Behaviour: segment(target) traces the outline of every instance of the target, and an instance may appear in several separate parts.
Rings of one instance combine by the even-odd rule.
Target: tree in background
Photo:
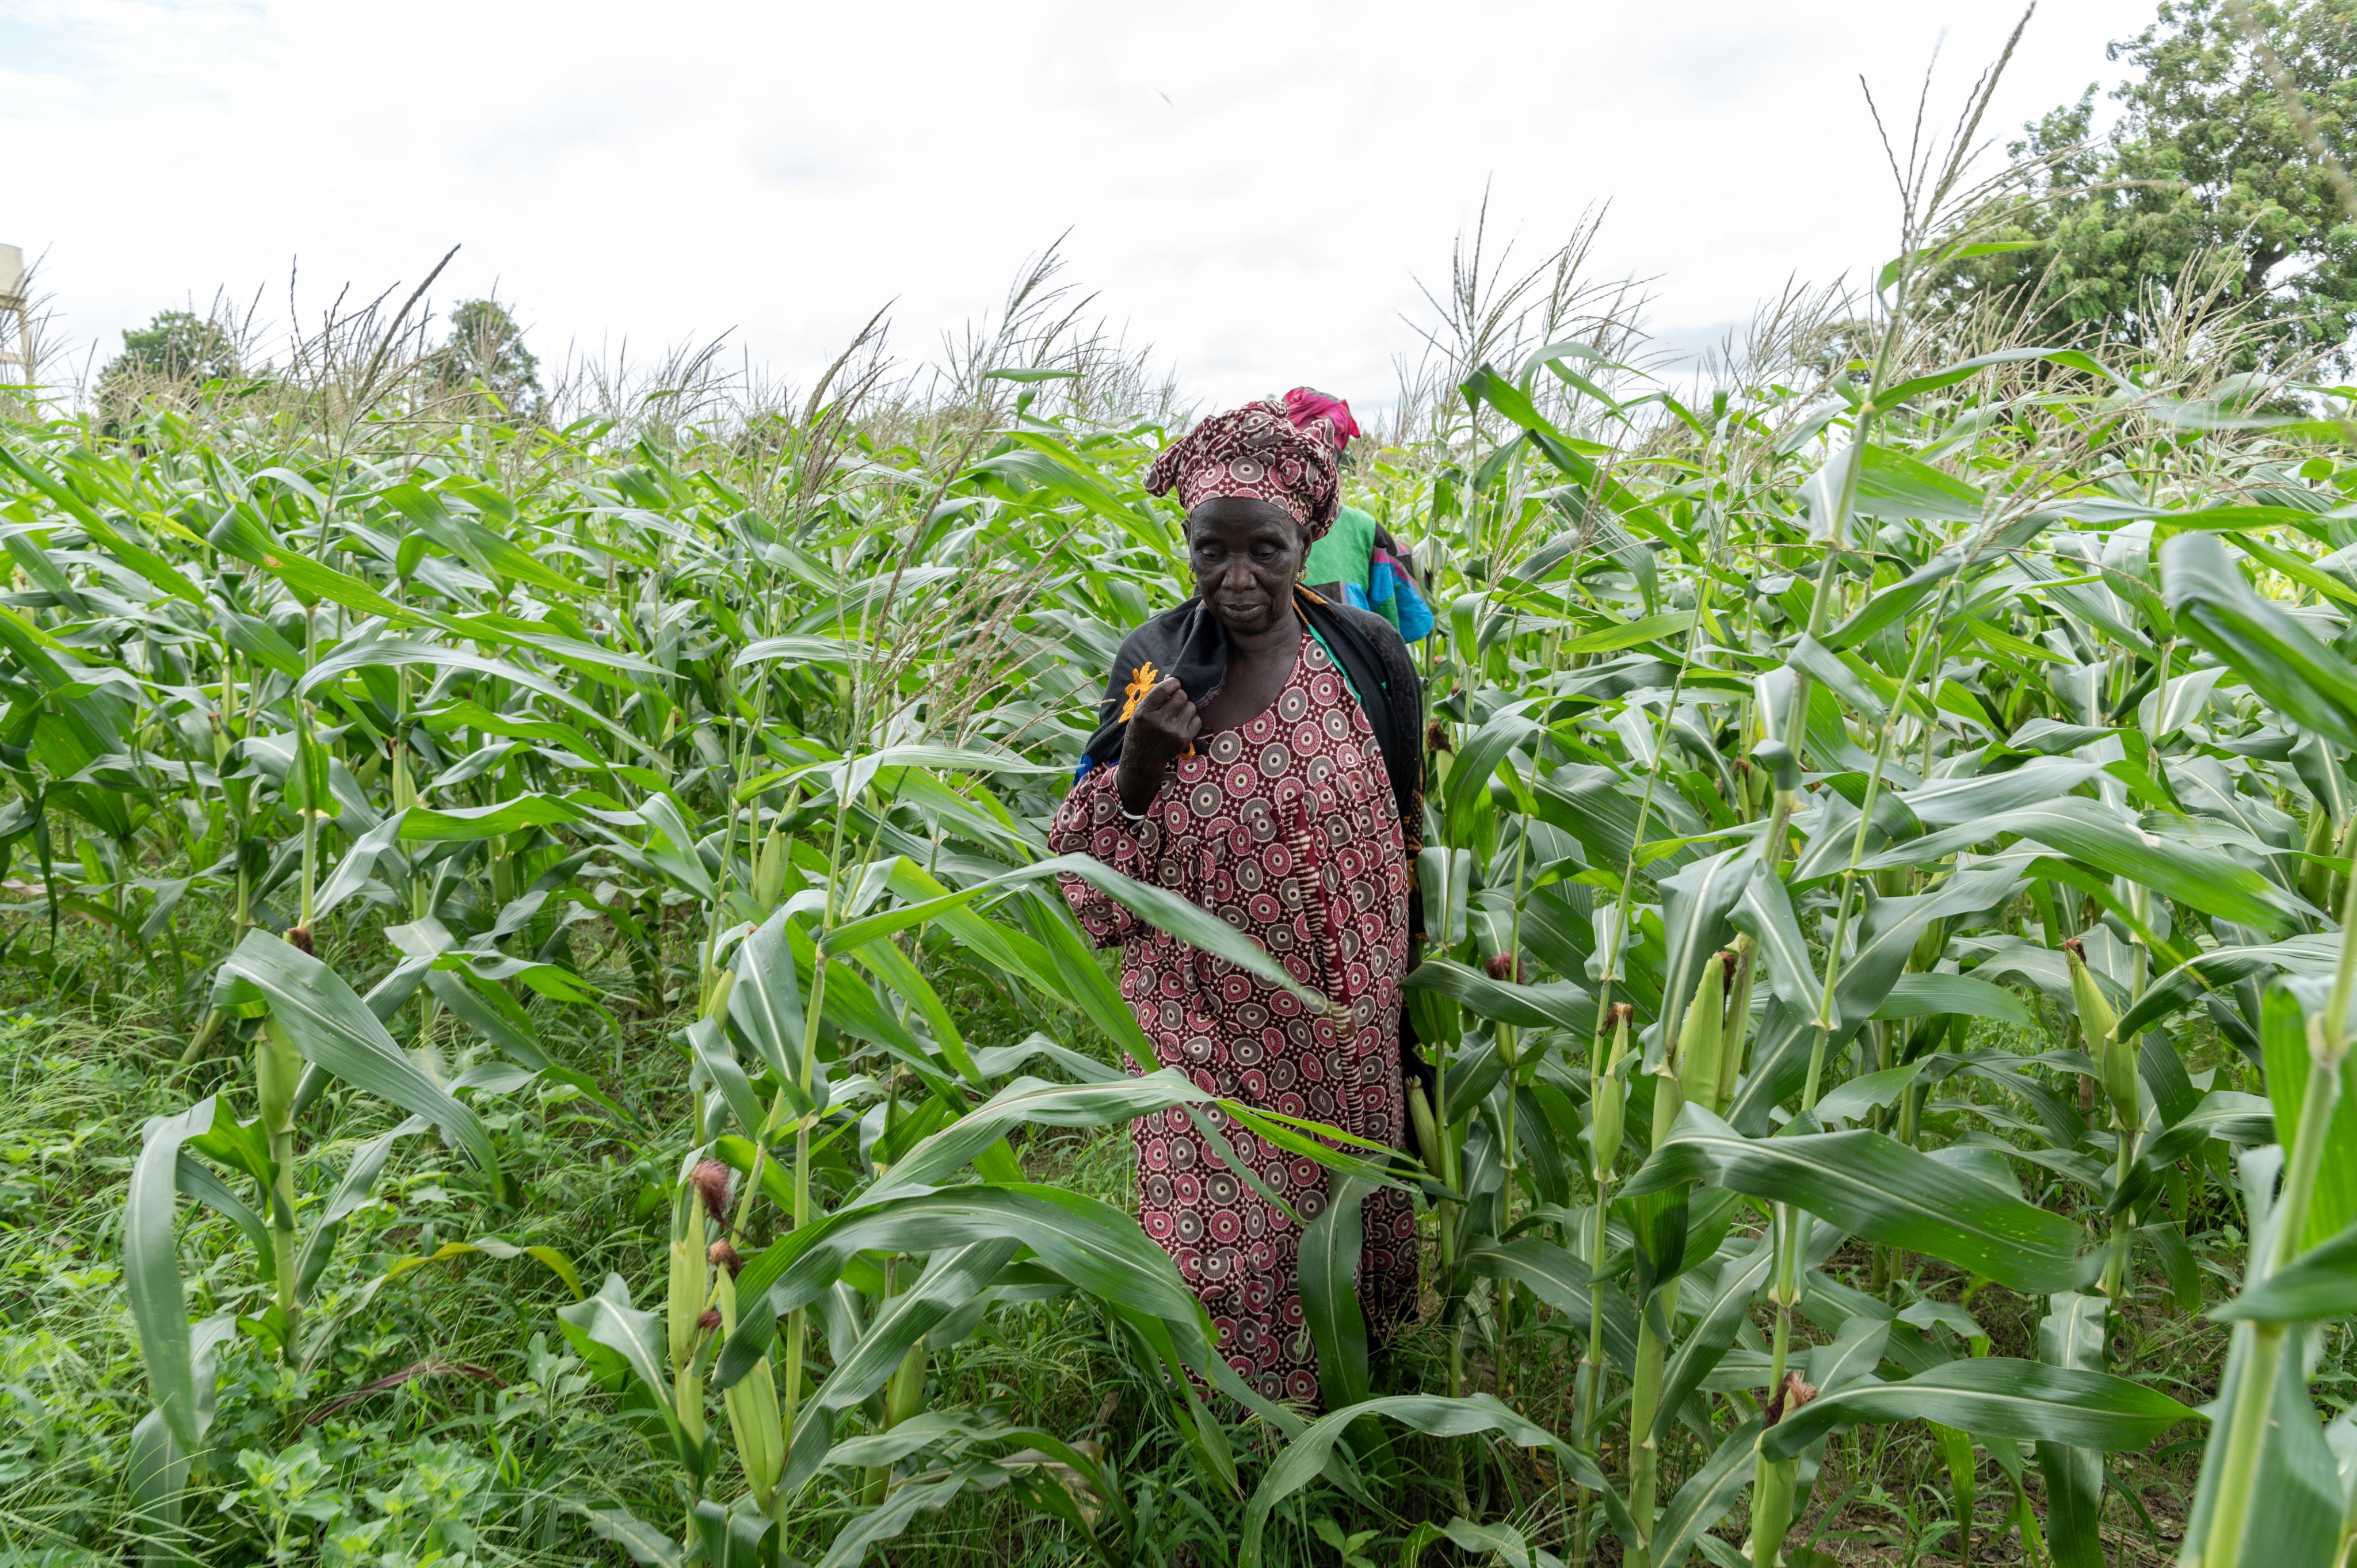
[[[99,395],[101,403],[113,404],[159,383],[201,382],[239,377],[242,371],[238,343],[223,323],[180,309],[156,312],[145,328],[124,330],[124,349],[107,363],[100,374]]]
[[[2084,335],[2127,348],[2152,348],[2160,319],[2204,294],[2240,306],[2253,330],[2240,369],[2266,368],[2317,351],[2346,369],[2357,320],[2357,230],[2327,166],[2290,110],[2234,11],[2261,29],[2296,89],[2316,136],[2345,167],[2357,143],[2357,0],[2163,0],[2154,25],[2106,52],[2143,72],[2113,91],[2124,113],[2107,139],[2089,141],[2096,88],[2032,124],[2009,154],[2044,163],[1996,239],[2031,242],[2025,248],[1955,264],[1943,285],[1953,306],[1988,302],[2030,310],[2034,337],[2049,342]]]
[[[535,414],[543,394],[537,373],[537,358],[524,346],[522,331],[509,308],[491,297],[461,301],[451,313],[449,335],[444,346],[429,357],[428,368],[436,379],[455,389],[479,388],[495,399],[511,418],[525,419]]]

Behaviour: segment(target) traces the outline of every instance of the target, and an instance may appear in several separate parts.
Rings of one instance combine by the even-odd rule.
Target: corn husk
[[[2063,943],[2078,1017],[2087,1050],[2098,1066],[2102,1085],[2113,1107],[2116,1125],[2131,1132],[2142,1126],[2141,1081],[2136,1042],[2117,1038],[2117,1015],[2085,961],[2083,946],[2076,938]]]
[[[1757,970],[1757,950],[1749,934],[1738,938],[1732,953],[1736,963],[1724,1014],[1722,1058],[1718,1089],[1713,1109],[1723,1117],[1730,1104],[1744,1067],[1749,1036],[1751,991]]]
[[[770,1360],[765,1355],[745,1375],[723,1392],[724,1408],[728,1418],[734,1445],[757,1504],[767,1509],[781,1470],[783,1455],[777,1392]],[[715,1278],[715,1295],[724,1337],[735,1332],[737,1306],[733,1282],[726,1268],[720,1269]]]
[[[683,1187],[681,1203],[684,1218],[675,1222],[673,1239],[670,1244],[667,1302],[668,1350],[674,1371],[683,1369],[693,1359],[702,1315],[705,1306],[709,1269],[705,1234],[705,1214],[702,1197],[692,1184]]]
[[[782,892],[789,864],[789,843],[781,822],[770,830],[757,854],[753,886],[756,908],[765,911],[774,907]]]
[[[1599,1183],[1609,1176],[1623,1140],[1626,1088],[1614,1070],[1630,1052],[1630,1009],[1624,1004],[1615,1008],[1615,1023],[1611,1035],[1598,1036],[1604,1054],[1593,1075],[1591,1093],[1591,1141],[1596,1169],[1590,1174]]]
[[[2332,873],[2319,858],[2303,861],[2298,875],[2299,891],[2310,902],[2320,907],[2330,907]],[[2330,812],[2319,801],[2309,816],[2304,847],[2307,855],[2317,857],[2330,856],[2336,841]]]
[[[1677,1047],[1679,1088],[1683,1101],[1715,1106],[1717,1099],[1724,1058],[1724,1018],[1726,986],[1731,955],[1720,951],[1709,958],[1682,1021]]]

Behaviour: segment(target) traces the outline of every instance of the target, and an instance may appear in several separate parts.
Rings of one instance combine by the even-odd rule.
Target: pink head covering
[[[1286,393],[1283,403],[1262,400],[1205,420],[1158,456],[1146,475],[1146,489],[1157,496],[1175,491],[1188,510],[1208,498],[1232,496],[1264,500],[1278,506],[1295,519],[1307,541],[1315,542],[1330,529],[1340,506],[1339,457],[1350,438],[1361,434],[1345,403],[1303,387]]]
[[[1362,434],[1352,416],[1347,402],[1308,387],[1297,387],[1286,392],[1284,401],[1287,417],[1297,428],[1308,430],[1315,422],[1325,421],[1329,436],[1338,453],[1346,449],[1349,440]]]

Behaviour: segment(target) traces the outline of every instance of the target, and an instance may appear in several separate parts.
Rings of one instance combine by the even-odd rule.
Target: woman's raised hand
[[[1130,718],[1123,746],[1117,786],[1125,810],[1134,814],[1145,812],[1157,791],[1169,764],[1189,747],[1202,727],[1200,714],[1176,677],[1165,677],[1139,701]]]

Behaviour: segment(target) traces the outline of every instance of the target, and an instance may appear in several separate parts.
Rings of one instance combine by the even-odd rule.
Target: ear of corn
[[[1725,992],[1731,954],[1718,952],[1707,961],[1682,1021],[1677,1049],[1677,1073],[1681,1100],[1711,1107],[1716,1105],[1725,1065]]]
[[[1609,1178],[1619,1155],[1624,1127],[1626,1086],[1619,1072],[1630,1055],[1630,1010],[1624,1005],[1616,1011],[1609,1034],[1599,1033],[1590,1102],[1594,1179],[1600,1183]]]
[[[2119,1127],[2132,1133],[2143,1125],[2142,1090],[2136,1042],[2119,1037],[2118,1016],[2085,961],[2083,944],[2075,938],[2064,943],[2066,962],[2083,1037],[2098,1068],[2100,1079]]]
[[[783,1460],[783,1441],[775,1383],[769,1359],[764,1355],[746,1375],[723,1391],[724,1408],[727,1415],[734,1445],[757,1506],[765,1511],[770,1508]],[[720,1332],[724,1339],[737,1330],[737,1306],[734,1281],[727,1267],[715,1272],[714,1302],[721,1316]]]

